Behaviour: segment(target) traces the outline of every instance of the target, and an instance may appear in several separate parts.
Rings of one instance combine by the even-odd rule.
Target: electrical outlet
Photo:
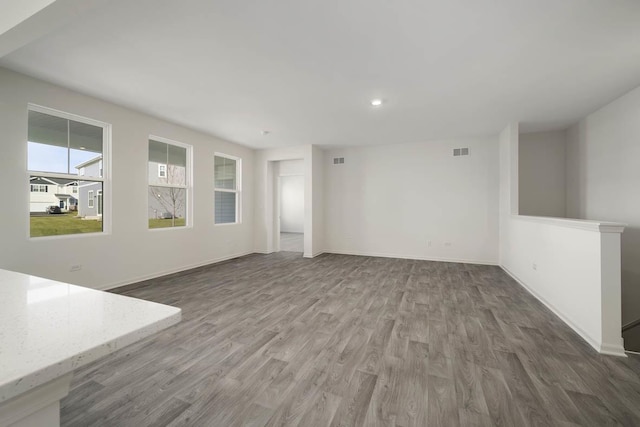
[[[69,272],[74,272],[82,270],[82,265],[77,264],[75,265],[71,265],[70,268]]]
[[[532,269],[537,271],[537,263],[533,263],[532,265]]]

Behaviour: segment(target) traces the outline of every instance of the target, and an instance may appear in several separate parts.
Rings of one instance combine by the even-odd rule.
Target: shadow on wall
[[[640,228],[631,226],[626,228],[622,235],[621,255],[622,261],[622,321],[623,325],[627,324],[640,318],[640,314],[637,308],[640,297]]]

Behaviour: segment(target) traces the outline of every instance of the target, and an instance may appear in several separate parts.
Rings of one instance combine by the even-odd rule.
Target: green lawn
[[[86,233],[102,232],[102,221],[94,220],[83,220],[77,217],[77,212],[71,212],[62,214],[54,214],[43,216],[34,216],[30,217],[30,233],[31,237],[36,237],[58,235]]]
[[[54,214],[43,216],[34,216],[30,217],[30,233],[31,237],[87,233],[102,232],[102,221],[94,220],[84,220],[76,216],[78,212],[70,212],[61,214]],[[165,228],[174,226],[172,219],[149,219],[149,228]],[[175,226],[185,226],[185,218],[175,218]]]
[[[149,219],[149,229],[160,228],[165,228],[175,226],[185,226],[185,218],[175,218],[175,225],[171,219]]]

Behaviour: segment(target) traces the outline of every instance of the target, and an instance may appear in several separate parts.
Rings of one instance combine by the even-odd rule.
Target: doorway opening
[[[278,197],[277,203],[278,215],[279,249],[281,251],[304,253],[304,189],[305,185],[304,178],[304,164],[303,160],[284,160],[279,162],[278,168],[278,187],[277,191]]]

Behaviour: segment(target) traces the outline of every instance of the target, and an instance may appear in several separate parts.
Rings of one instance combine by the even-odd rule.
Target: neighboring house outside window
[[[189,225],[190,221],[189,215],[191,200],[191,173],[190,168],[192,152],[191,146],[159,137],[151,136],[149,140],[148,175],[148,224],[150,229],[172,227],[179,227]]]
[[[58,206],[63,210],[75,211],[77,207],[77,183],[75,181],[70,184],[64,184],[59,182],[66,182],[66,180],[59,180],[55,178],[31,177],[30,192],[30,211],[36,213],[41,213],[46,212],[47,208],[51,206]]]
[[[106,180],[103,171],[104,153],[108,152],[110,125],[90,119],[42,107],[30,105],[28,113],[28,139],[27,146],[30,189],[30,237],[50,236],[104,231],[102,217],[102,197]],[[43,212],[56,213],[60,212],[65,216],[49,215],[42,219]],[[88,200],[90,191],[99,196],[92,201]],[[52,206],[57,206],[61,209],[55,212],[48,209]],[[80,218],[96,220],[76,223]]]
[[[214,161],[214,220],[215,224],[232,224],[241,222],[241,159],[236,157],[218,153],[215,154]]]
[[[100,219],[103,215],[102,210],[102,206],[98,207],[102,203],[96,204],[98,194],[102,197],[103,186],[101,182],[95,182],[83,181],[83,184],[79,186],[79,190],[78,197],[81,203],[79,204],[78,213],[79,217],[94,219]],[[101,177],[102,170],[102,156],[98,156],[75,166],[78,170],[82,169],[84,173],[84,176],[91,177],[96,176]],[[88,203],[82,203],[85,199]]]

